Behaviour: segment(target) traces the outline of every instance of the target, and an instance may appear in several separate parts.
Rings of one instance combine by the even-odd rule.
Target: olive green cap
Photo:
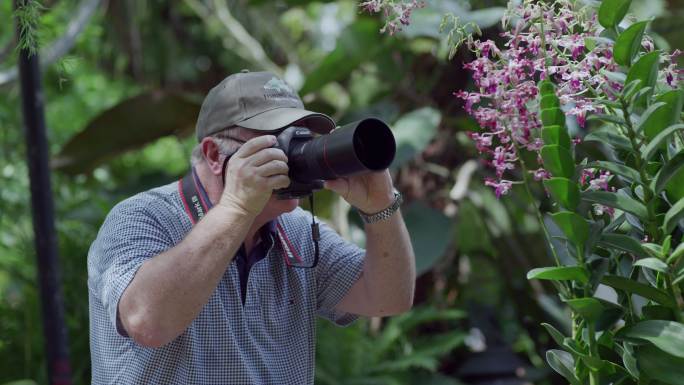
[[[203,101],[196,126],[197,141],[231,126],[239,126],[254,130],[269,132],[274,132],[296,123],[318,133],[325,134],[336,128],[333,120],[325,114],[305,110],[302,101],[292,87],[275,75],[269,72],[250,72],[244,69],[242,72],[230,75],[215,87],[211,89]]]

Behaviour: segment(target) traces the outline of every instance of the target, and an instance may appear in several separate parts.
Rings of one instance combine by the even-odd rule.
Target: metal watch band
[[[369,224],[385,220],[391,217],[399,208],[403,200],[402,194],[394,188],[394,199],[392,203],[386,208],[376,213],[370,214],[365,213],[357,209],[357,211],[362,220],[365,224]]]

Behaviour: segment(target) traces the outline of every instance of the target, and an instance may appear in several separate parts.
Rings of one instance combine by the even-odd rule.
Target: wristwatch
[[[364,223],[367,224],[375,223],[390,218],[399,208],[403,200],[402,194],[397,190],[393,188],[394,199],[392,203],[386,208],[376,213],[369,214],[365,213],[358,209],[356,210]]]

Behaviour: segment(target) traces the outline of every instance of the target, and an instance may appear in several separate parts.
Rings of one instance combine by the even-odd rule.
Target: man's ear
[[[221,175],[222,169],[222,162],[223,158],[220,153],[218,145],[209,137],[202,138],[200,145],[202,154],[209,169],[214,175]]]

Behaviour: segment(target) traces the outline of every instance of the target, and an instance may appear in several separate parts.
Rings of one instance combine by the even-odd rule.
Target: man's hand
[[[285,188],[290,184],[288,173],[287,157],[281,149],[271,148],[276,142],[275,136],[269,135],[264,135],[247,140],[228,161],[225,178],[226,183],[219,205],[238,209],[255,216],[259,214],[268,201],[274,189]]]
[[[394,200],[392,179],[388,169],[380,172],[375,172],[348,177],[343,177],[325,182],[324,187],[333,191],[340,195],[350,204],[365,213],[372,214],[387,208]]]

